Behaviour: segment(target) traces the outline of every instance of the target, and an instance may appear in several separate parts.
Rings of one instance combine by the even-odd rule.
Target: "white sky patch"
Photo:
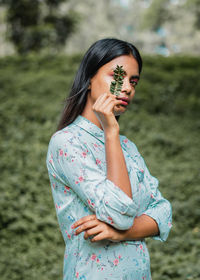
[[[119,0],[120,5],[124,7],[129,7],[130,1],[131,0]]]

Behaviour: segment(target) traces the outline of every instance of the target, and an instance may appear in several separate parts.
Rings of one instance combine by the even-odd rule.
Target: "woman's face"
[[[110,85],[113,80],[114,70],[117,66],[117,65],[122,66],[126,73],[124,78],[121,92],[118,98],[123,97],[127,97],[130,104],[135,94],[135,88],[138,82],[139,78],[139,71],[138,64],[135,58],[131,55],[123,55],[118,57],[117,57],[101,67],[96,74],[91,80],[90,91],[88,94],[88,98],[90,98],[91,103],[94,104],[98,97],[102,94],[106,92],[110,92]],[[114,107],[114,112],[115,116],[120,115],[126,111],[127,106],[123,105],[118,105]]]

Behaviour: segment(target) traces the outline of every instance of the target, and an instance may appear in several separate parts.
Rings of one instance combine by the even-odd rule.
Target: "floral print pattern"
[[[61,130],[57,131],[51,138],[49,143],[46,161],[56,211],[60,228],[66,245],[64,257],[64,280],[71,280],[75,279],[84,280],[104,280],[108,279],[133,280],[151,280],[150,262],[149,253],[144,239],[137,241],[130,241],[112,242],[108,240],[104,240],[94,243],[84,239],[84,232],[77,236],[71,227],[74,222],[85,216],[95,213],[98,219],[109,224],[118,229],[123,230],[130,228],[134,222],[134,218],[143,214],[149,215],[157,222],[159,229],[159,235],[151,238],[165,242],[172,226],[172,213],[171,204],[163,197],[158,188],[159,181],[150,174],[146,165],[135,144],[123,135],[120,135],[120,141],[126,163],[131,185],[133,195],[132,199],[125,194],[121,189],[106,177],[106,169],[105,146],[104,132],[93,123],[84,117],[79,115],[71,124]]]

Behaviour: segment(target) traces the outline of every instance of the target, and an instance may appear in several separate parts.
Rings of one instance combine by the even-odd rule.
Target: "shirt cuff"
[[[156,213],[155,209],[151,208],[151,209],[146,210],[143,214],[147,215],[154,219],[156,222],[158,226],[159,230],[159,235],[153,236],[152,235],[152,239],[161,241],[162,242],[166,241],[168,237],[170,230],[172,226],[171,222],[166,222],[166,223],[162,221],[161,220],[158,213]]]
[[[133,200],[111,181],[108,179],[106,179],[107,188],[104,193],[103,200],[96,214],[99,219],[104,221],[114,226],[115,228],[123,230],[130,228],[133,224],[133,222],[137,212],[137,207]]]

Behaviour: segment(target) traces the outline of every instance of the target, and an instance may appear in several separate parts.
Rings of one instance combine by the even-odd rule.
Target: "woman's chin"
[[[116,105],[114,108],[114,115],[117,116],[121,115],[122,114],[126,111],[127,107],[127,106],[120,105]]]

